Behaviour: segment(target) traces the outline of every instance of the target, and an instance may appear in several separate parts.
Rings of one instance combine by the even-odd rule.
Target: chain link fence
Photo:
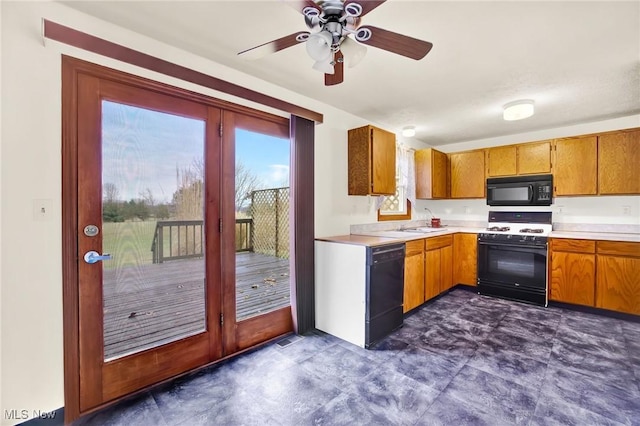
[[[276,188],[253,191],[251,194],[251,203],[250,210],[253,221],[253,239],[252,244],[254,252],[270,255],[282,258],[289,258],[289,220],[290,190],[287,186],[280,188]]]

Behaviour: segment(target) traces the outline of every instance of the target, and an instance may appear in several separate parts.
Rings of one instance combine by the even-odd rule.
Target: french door
[[[65,409],[68,421],[118,398],[292,330],[291,310],[289,304],[245,318],[237,318],[236,212],[234,207],[236,127],[285,138],[288,128],[281,118],[230,110],[209,98],[69,58],[63,58],[63,225],[65,344]]]

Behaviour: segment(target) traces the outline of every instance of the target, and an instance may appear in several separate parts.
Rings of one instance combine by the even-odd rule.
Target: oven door
[[[547,245],[539,246],[478,241],[478,282],[490,283],[508,286],[522,287],[546,291],[547,285]]]

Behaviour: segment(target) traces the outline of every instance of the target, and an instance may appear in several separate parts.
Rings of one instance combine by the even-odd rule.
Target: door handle
[[[84,261],[89,264],[93,264],[98,262],[99,261],[108,260],[112,259],[110,254],[106,253],[102,255],[95,251],[90,251],[84,254]]]

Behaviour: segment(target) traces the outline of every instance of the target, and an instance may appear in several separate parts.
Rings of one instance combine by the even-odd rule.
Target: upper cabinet
[[[451,193],[450,198],[485,198],[485,154],[484,150],[475,150],[455,153],[451,153],[449,157],[450,163]]]
[[[521,175],[526,174],[545,174],[551,172],[551,141],[547,140],[533,143],[528,143],[517,145],[517,173]]]
[[[597,192],[597,167],[598,159],[597,136],[586,136],[582,137],[578,137],[558,139],[554,141],[555,147],[554,151],[555,155],[555,159],[553,165],[554,191],[554,195],[558,196],[569,195],[595,195]]]
[[[348,131],[348,195],[394,195],[396,190],[396,159],[395,134],[369,125]]]
[[[416,198],[421,199],[431,199],[448,198],[449,186],[448,188],[449,178],[449,161],[447,155],[432,148],[417,150],[415,154],[416,192]]]
[[[533,174],[539,174],[550,173],[551,169],[551,141],[542,141],[538,142],[512,145],[490,148],[486,150],[487,174],[488,177],[494,177]]]
[[[624,131],[602,134],[598,136],[598,184],[599,194],[640,194],[640,130],[633,131]]]

